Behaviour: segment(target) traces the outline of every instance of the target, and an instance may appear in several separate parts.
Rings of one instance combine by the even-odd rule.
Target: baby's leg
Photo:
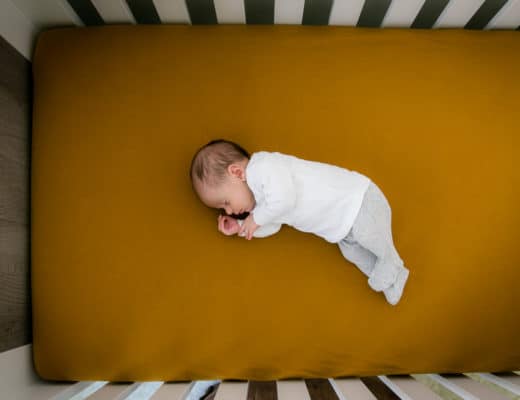
[[[379,188],[372,182],[367,190],[359,213],[352,228],[352,234],[355,239],[360,245],[369,250],[378,258],[375,264],[368,281],[373,290],[380,291],[387,289],[396,281],[398,274],[406,269],[393,243],[391,224],[391,209],[386,198]]]
[[[354,241],[351,232],[350,232],[348,236],[338,243],[339,248],[344,257],[351,262],[357,266],[368,278],[373,271],[377,258],[373,253],[363,247],[358,243]]]

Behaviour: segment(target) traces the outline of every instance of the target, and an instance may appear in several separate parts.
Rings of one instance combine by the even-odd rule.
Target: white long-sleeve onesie
[[[254,195],[256,203],[255,207],[251,212],[254,220],[260,227],[253,233],[253,237],[261,238],[276,234],[281,228],[282,224],[286,224],[298,230],[315,234],[332,243],[340,242],[349,232],[360,209],[364,195],[371,181],[368,177],[355,171],[322,162],[305,160],[294,156],[278,152],[261,151],[252,154],[245,171],[246,181]],[[238,220],[239,224],[243,225],[243,220]]]

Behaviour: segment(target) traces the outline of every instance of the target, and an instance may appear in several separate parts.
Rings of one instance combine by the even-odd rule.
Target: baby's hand
[[[232,235],[237,234],[240,229],[240,227],[236,219],[226,215],[224,216],[219,214],[218,219],[218,230],[224,234],[229,236]]]
[[[249,214],[249,215],[244,221],[242,224],[240,224],[239,236],[246,236],[244,237],[248,240],[252,240],[254,232],[261,226],[259,224],[258,226],[255,222],[252,214]]]

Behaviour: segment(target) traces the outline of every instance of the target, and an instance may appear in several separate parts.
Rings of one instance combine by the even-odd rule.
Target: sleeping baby
[[[358,267],[368,278],[368,284],[375,292],[383,292],[388,303],[395,305],[400,301],[409,273],[393,244],[391,225],[391,209],[386,198],[378,186],[367,177],[357,172],[329,164],[301,159],[284,153],[261,151],[250,154],[239,145],[228,140],[218,139],[207,143],[196,152],[191,163],[190,176],[194,191],[206,206],[223,210],[226,215],[218,215],[218,230],[226,235],[237,235],[248,240],[267,237],[276,233],[286,224],[301,231],[311,233],[338,245],[343,256]]]

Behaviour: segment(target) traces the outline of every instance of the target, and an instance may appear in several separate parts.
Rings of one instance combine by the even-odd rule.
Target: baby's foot
[[[406,283],[409,275],[409,271],[406,267],[402,267],[397,276],[396,282],[384,291],[384,294],[388,302],[392,305],[396,305],[399,301],[401,297]]]
[[[375,291],[379,292],[387,289],[396,281],[400,266],[386,262],[383,263],[378,259],[373,270],[370,275],[368,282],[369,286]]]

